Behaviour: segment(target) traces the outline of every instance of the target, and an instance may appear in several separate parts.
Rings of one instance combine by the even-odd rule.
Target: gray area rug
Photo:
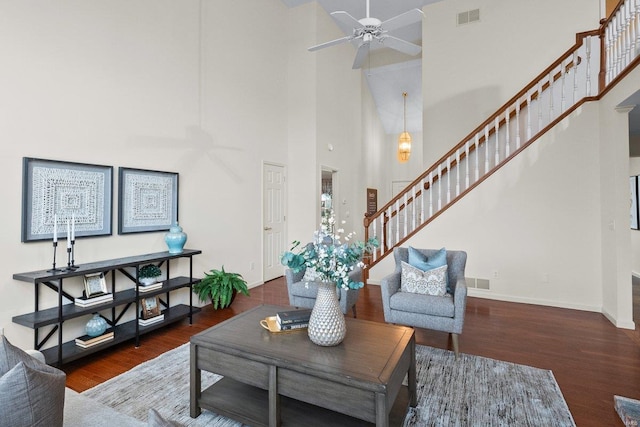
[[[452,352],[444,350],[418,345],[416,351],[418,390],[418,406],[410,411],[405,422],[405,426],[576,426],[551,371],[465,354],[456,361]],[[189,417],[189,345],[185,344],[91,389],[82,394],[145,422],[149,408],[155,408],[164,418],[189,426],[237,427],[243,425],[205,410],[196,420]],[[218,380],[220,376],[203,372],[202,379],[203,389]]]

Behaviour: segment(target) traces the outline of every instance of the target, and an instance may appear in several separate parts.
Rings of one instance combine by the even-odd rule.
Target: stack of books
[[[140,284],[138,285],[138,289],[140,293],[147,292],[152,290],[161,288],[163,286],[163,282],[155,282],[155,283],[148,285]]]
[[[164,319],[164,314],[159,314],[161,315],[156,316],[146,319],[138,318],[138,322],[140,326],[147,326],[158,322],[162,322]]]
[[[113,329],[109,328],[102,335],[94,337],[87,335],[82,336],[75,339],[75,344],[82,348],[88,348],[114,339],[114,334]]]
[[[74,301],[75,305],[82,307],[88,307],[96,305],[102,304],[113,301],[113,294],[109,293],[105,293],[97,296],[93,296],[88,298],[85,296],[77,298],[76,297]]]
[[[286,330],[303,328],[307,328],[308,326],[312,310],[310,309],[304,309],[300,310],[294,310],[278,312],[276,316],[277,323],[280,330]]]

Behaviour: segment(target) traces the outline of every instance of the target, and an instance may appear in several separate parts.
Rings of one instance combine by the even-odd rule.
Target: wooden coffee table
[[[203,408],[250,425],[263,426],[369,425],[374,422],[376,426],[401,425],[409,405],[416,407],[415,337],[412,328],[347,318],[347,336],[340,345],[333,347],[319,347],[310,341],[305,330],[282,333],[272,333],[259,326],[260,320],[292,307],[262,305],[239,315],[191,337],[190,416],[196,418]],[[205,390],[201,390],[201,370],[222,374],[224,378]],[[406,375],[408,386],[402,385]]]

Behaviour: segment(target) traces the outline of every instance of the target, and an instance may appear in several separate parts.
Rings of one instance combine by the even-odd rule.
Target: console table
[[[188,317],[191,324],[193,313],[201,310],[193,305],[193,293],[189,291],[189,304],[170,305],[170,293],[181,288],[190,288],[200,280],[193,277],[193,255],[202,254],[200,250],[185,249],[181,254],[161,252],[82,264],[77,269],[52,272],[44,270],[14,274],[13,279],[34,284],[34,312],[13,317],[13,322],[34,329],[34,348],[40,350],[57,332],[57,345],[41,351],[47,363],[59,365],[88,355],[130,339],[134,339],[136,347],[140,344],[140,335],[181,320]],[[110,316],[103,316],[114,331],[114,339],[88,348],[82,348],[76,345],[74,340],[63,342],[63,323],[71,319],[89,315],[107,309],[111,310]],[[63,288],[63,280],[80,277],[92,273],[110,274],[112,301],[88,307],[81,307],[74,304],[75,296]],[[166,279],[160,288],[141,293],[137,285],[140,266],[151,263],[161,266],[166,263]],[[159,295],[165,296],[160,302],[163,307],[164,320],[147,326],[139,326],[140,300]],[[42,309],[40,301],[40,290],[43,286],[57,293],[57,305]],[[188,258],[189,266],[189,276],[171,276],[171,261]],[[133,286],[116,292],[116,276],[128,279],[127,283]],[[132,321],[120,322],[124,315],[130,308],[135,308],[135,317]],[[41,340],[40,328],[44,327],[51,327]]]

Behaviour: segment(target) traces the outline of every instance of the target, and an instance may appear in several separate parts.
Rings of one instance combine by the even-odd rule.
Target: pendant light
[[[406,101],[407,93],[403,91],[404,105],[404,121],[403,132],[399,135],[398,140],[397,158],[400,163],[404,163],[408,161],[410,156],[411,150],[411,145],[412,139],[410,134],[406,130]]]

